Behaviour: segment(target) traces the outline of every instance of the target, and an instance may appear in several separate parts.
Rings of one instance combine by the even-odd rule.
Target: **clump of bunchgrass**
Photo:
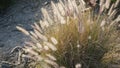
[[[88,68],[102,68],[108,64],[112,62],[115,62],[120,59],[119,57],[119,53],[118,51],[120,50],[119,45],[119,41],[118,41],[120,37],[119,35],[119,31],[117,31],[115,27],[116,23],[120,21],[120,18],[113,19],[114,16],[116,12],[116,10],[113,10],[117,5],[119,1],[120,0],[117,0],[111,7],[109,11],[109,6],[110,0],[105,2],[101,2],[104,0],[100,0],[100,9],[98,13],[93,13],[94,11],[91,7],[87,8],[86,7],[86,3],[82,0],[77,0],[79,1],[79,5],[77,5],[75,0],[67,0],[69,1],[64,0],[64,2],[63,2],[60,0],[59,3],[56,4],[52,2],[51,3],[53,11],[53,17],[50,17],[50,14],[45,10],[47,9],[42,8],[43,18],[44,19],[39,21],[41,22],[33,24],[32,26],[34,30],[35,31],[29,31],[29,32],[22,28],[18,26],[17,27],[18,29],[27,35],[31,37],[32,41],[31,42],[27,42],[23,49],[26,52],[21,56],[23,57],[27,57],[32,59],[36,63],[36,67],[43,68],[52,68],[50,67],[58,68],[62,67],[71,68],[81,68],[79,67]]]

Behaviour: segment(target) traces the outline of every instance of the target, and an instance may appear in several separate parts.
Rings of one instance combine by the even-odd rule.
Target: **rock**
[[[0,48],[6,46],[2,43],[0,43]]]
[[[4,63],[0,65],[2,66],[0,68],[13,68],[13,66],[9,64]]]

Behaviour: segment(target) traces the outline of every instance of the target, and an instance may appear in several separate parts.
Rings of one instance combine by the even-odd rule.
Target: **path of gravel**
[[[8,58],[11,56],[9,54],[12,48],[14,48],[16,46],[22,46],[24,45],[24,41],[26,41],[30,39],[28,38],[23,34],[16,29],[16,26],[19,25],[23,27],[28,30],[29,30],[33,29],[29,26],[35,22],[38,22],[41,18],[41,12],[40,10],[42,6],[43,8],[44,3],[49,1],[51,0],[18,0],[18,1],[16,0],[16,3],[7,9],[6,13],[4,15],[0,15],[0,64],[2,60],[6,61],[10,61],[9,60],[13,61],[16,59],[12,59]],[[0,68],[8,68],[10,67],[5,67],[2,65],[0,65]],[[48,5],[44,6],[45,7]]]

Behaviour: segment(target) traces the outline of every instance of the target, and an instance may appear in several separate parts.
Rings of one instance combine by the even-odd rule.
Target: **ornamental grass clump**
[[[30,60],[34,60],[30,63],[35,65],[36,68],[103,68],[107,67],[110,63],[116,63],[120,58],[119,59],[120,41],[120,34],[119,30],[116,30],[116,24],[120,21],[120,17],[117,17],[115,20],[114,17],[117,12],[116,7],[120,1],[118,0],[110,6],[111,0],[105,0],[105,2],[102,1],[104,0],[100,0],[100,6],[97,13],[94,13],[95,11],[93,7],[87,7],[86,9],[86,3],[82,0],[78,0],[78,1],[77,5],[75,0],[71,0],[65,1],[67,0],[61,1],[61,0],[56,4],[52,2],[51,3],[52,8],[53,12],[51,16],[46,9],[42,8],[41,10],[43,15],[43,19],[38,23],[34,23],[34,25],[32,25],[33,29],[33,31],[28,31],[18,26],[17,27],[18,30],[22,31],[22,32],[30,37],[32,41],[28,42],[26,42],[26,44],[23,48],[24,54],[23,52],[22,57],[26,57],[32,59]]]

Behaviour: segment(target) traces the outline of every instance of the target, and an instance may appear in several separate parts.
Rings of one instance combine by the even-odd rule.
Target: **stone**
[[[6,46],[4,44],[0,43],[0,48]]]

